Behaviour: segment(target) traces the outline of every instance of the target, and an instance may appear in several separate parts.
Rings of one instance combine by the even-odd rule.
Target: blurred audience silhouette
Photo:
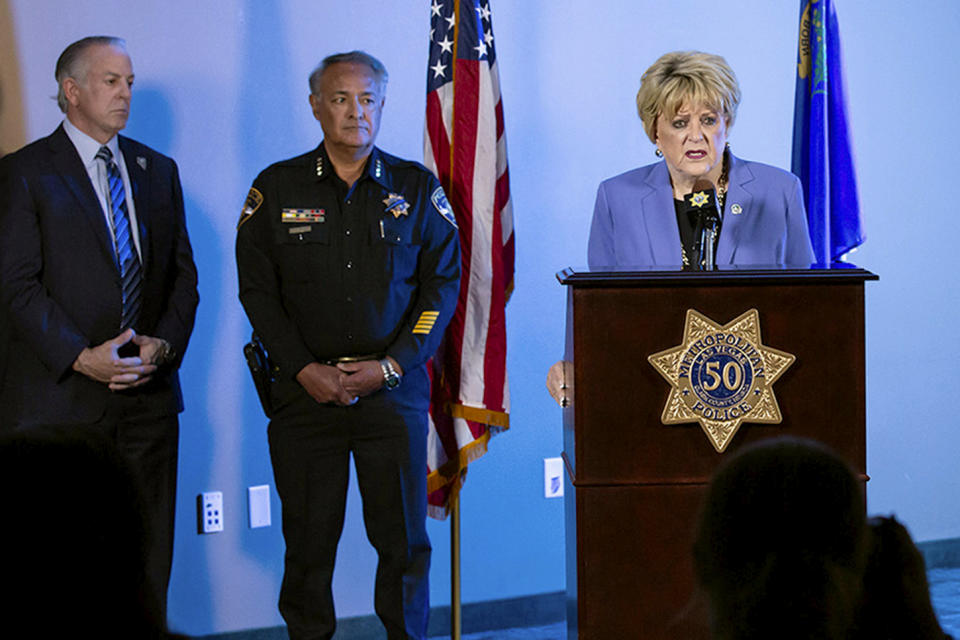
[[[0,500],[5,514],[0,533],[4,595],[0,631],[4,637],[131,639],[169,638],[159,614],[159,607],[146,580],[146,533],[134,479],[109,440],[54,437],[36,433],[8,433],[0,437]]]
[[[716,640],[747,640],[777,638],[783,640],[948,639],[939,626],[931,604],[923,560],[906,530],[892,518],[866,519],[862,483],[850,466],[825,446],[811,440],[784,437],[765,440],[740,450],[718,469],[708,490],[693,549],[696,576],[710,603],[711,625]]]

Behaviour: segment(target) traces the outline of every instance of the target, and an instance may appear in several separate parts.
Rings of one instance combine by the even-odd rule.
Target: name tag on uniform
[[[288,228],[288,233],[292,235],[298,234],[307,233],[311,231],[312,227],[311,225],[307,225],[303,226],[292,227]]]
[[[281,219],[282,223],[321,223],[325,221],[325,209],[306,209],[282,208]]]

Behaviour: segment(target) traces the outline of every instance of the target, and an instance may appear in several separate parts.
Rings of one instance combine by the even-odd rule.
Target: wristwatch
[[[154,358],[154,363],[158,366],[163,366],[169,364],[175,360],[176,356],[176,351],[168,341],[161,339],[162,344],[159,349],[158,349]]]
[[[397,372],[392,363],[389,359],[384,358],[384,359],[378,361],[384,376],[384,385],[387,390],[392,390],[399,386],[401,379],[401,375]]]

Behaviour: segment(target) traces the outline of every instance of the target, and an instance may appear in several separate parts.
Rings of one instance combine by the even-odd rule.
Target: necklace
[[[717,199],[721,215],[722,214],[728,182],[728,171],[729,165],[728,158],[728,154],[724,153],[722,163],[722,171],[717,186]]]
[[[725,175],[723,175],[719,184],[717,190],[717,200],[720,211],[722,212],[723,210],[726,192],[727,190],[725,182]]]

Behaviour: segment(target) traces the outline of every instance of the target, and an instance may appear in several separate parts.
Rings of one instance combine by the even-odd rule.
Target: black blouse
[[[702,270],[702,255],[700,245],[699,247],[701,231],[698,226],[697,213],[693,211],[688,211],[684,201],[675,199],[674,202],[677,222],[682,248],[682,262],[685,270]],[[714,239],[716,249],[722,227],[722,214],[721,221],[717,227],[717,232]]]

